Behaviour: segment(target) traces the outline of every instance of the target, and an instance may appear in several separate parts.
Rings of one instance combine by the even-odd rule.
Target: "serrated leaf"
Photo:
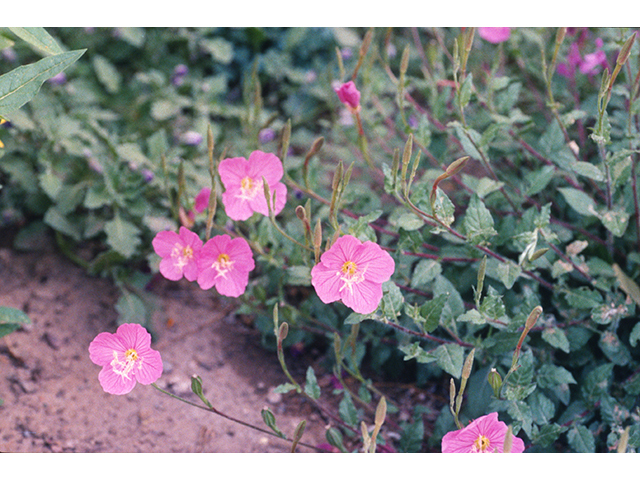
[[[567,437],[569,444],[574,451],[578,453],[595,453],[595,442],[593,433],[589,429],[582,425],[576,425],[567,432]]]
[[[460,378],[464,359],[464,348],[457,344],[444,344],[435,349],[433,353],[436,360],[437,365],[449,374],[455,378]]]
[[[48,79],[58,74],[75,62],[83,55],[86,50],[76,50],[55,55],[44,58],[35,63],[19,67],[1,76],[0,77],[0,116],[4,117],[18,109],[33,98],[38,92],[43,83]]]
[[[56,55],[64,52],[64,51],[50,34],[43,27],[8,27],[14,34],[26,42],[38,52],[47,55]]]
[[[477,195],[473,195],[467,208],[463,223],[469,241],[474,244],[485,244],[493,236],[497,234],[494,228],[494,222],[491,214],[482,201]]]
[[[563,351],[566,353],[569,353],[570,347],[568,340],[565,333],[561,329],[549,327],[542,331],[542,339],[546,341],[550,345]]]
[[[544,448],[549,446],[558,439],[558,437],[567,429],[554,423],[552,424],[548,424],[542,425],[537,431],[534,427],[532,438],[532,442],[533,444]]]
[[[447,226],[449,226],[454,222],[455,218],[454,214],[455,212],[455,207],[444,191],[443,191],[438,187],[436,190],[436,197],[434,203],[433,202],[432,214],[438,218],[441,222]]]
[[[423,320],[422,326],[425,332],[429,333],[438,327],[443,309],[448,299],[448,294],[441,294],[436,296],[432,299],[424,303],[420,308],[420,315]]]
[[[4,306],[0,306],[0,338],[20,328],[23,325],[31,324],[30,318],[25,313],[18,309]]]
[[[117,215],[113,220],[105,223],[104,229],[107,236],[107,243],[116,251],[126,258],[131,258],[142,241],[139,237],[140,231],[136,226]]]
[[[485,317],[476,309],[472,309],[468,311],[457,317],[456,321],[461,322],[467,322],[479,325],[486,323]]]
[[[496,271],[497,275],[507,289],[511,289],[517,279],[520,275],[522,270],[520,266],[510,261],[505,261],[507,262],[497,264]]]
[[[570,306],[574,308],[585,309],[592,309],[602,304],[602,297],[600,293],[587,287],[581,287],[564,291],[565,297]]]

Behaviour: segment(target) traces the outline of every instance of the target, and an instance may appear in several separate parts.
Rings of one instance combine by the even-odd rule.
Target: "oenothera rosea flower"
[[[194,209],[196,213],[201,213],[207,209],[210,200],[211,188],[206,187],[201,189],[194,199]]]
[[[504,444],[508,428],[506,424],[498,420],[498,413],[494,412],[478,418],[462,429],[446,433],[442,440],[442,453],[504,453]],[[510,453],[522,453],[524,450],[524,441],[516,436],[512,436],[512,444]]]
[[[199,236],[182,225],[179,230],[179,234],[173,231],[162,231],[156,234],[152,242],[152,245],[155,251],[162,259],[159,265],[159,271],[167,279],[176,281],[181,279],[184,276],[188,281],[195,281],[198,275],[197,256],[199,251],[202,246],[202,241]]]
[[[145,385],[153,383],[161,376],[163,369],[160,353],[150,347],[151,343],[151,336],[144,327],[138,324],[131,323],[120,325],[114,334],[106,332],[99,333],[89,345],[89,351],[91,362],[103,367],[99,375],[99,381],[105,392],[116,395],[122,395],[131,391],[135,386],[137,381]]]
[[[395,263],[389,254],[374,242],[368,241],[362,242],[358,239],[350,235],[341,236],[320,258],[320,262],[313,267],[311,272],[312,284],[321,301],[325,303],[331,303],[340,300],[348,307],[361,314],[369,314],[376,310],[382,297],[382,284],[389,280],[395,269]]]
[[[353,111],[358,110],[359,106],[360,98],[360,93],[356,87],[353,81],[348,82],[344,83],[334,90],[342,103],[348,107]]]
[[[510,27],[478,27],[478,33],[480,37],[489,42],[496,44],[501,43],[509,39],[511,31]]]
[[[267,182],[271,196],[271,207],[275,215],[283,209],[286,202],[287,190],[286,186],[280,181],[284,173],[282,163],[276,155],[259,151],[253,151],[247,161],[244,157],[228,158],[220,162],[218,169],[221,180],[225,188],[222,198],[226,213],[232,220],[241,221],[246,220],[255,212],[268,216],[269,210],[265,194],[264,179]]]
[[[201,288],[206,290],[214,286],[221,295],[237,297],[243,294],[248,284],[249,272],[253,270],[255,266],[251,249],[247,241],[240,237],[232,239],[229,235],[218,235],[207,241],[199,252],[198,261],[199,272],[197,281]]]

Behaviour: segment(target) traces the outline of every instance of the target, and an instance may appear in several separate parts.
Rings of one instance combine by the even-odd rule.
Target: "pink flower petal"
[[[356,312],[362,314],[369,314],[375,312],[378,307],[383,295],[381,284],[367,280],[354,285],[352,289],[344,288],[341,293],[341,297],[344,304]]]
[[[194,208],[197,213],[201,213],[207,209],[209,202],[210,198],[211,190],[210,188],[202,188],[196,196],[194,200]]]
[[[218,167],[220,178],[226,190],[228,187],[240,187],[242,179],[247,176],[248,162],[245,158],[239,157],[228,158],[221,161]]]
[[[498,453],[503,453],[505,437],[508,429],[507,425],[503,422],[499,421],[497,411],[481,417],[472,422],[461,430],[452,431],[445,434],[442,440],[442,453],[493,453],[494,451]],[[524,450],[524,442],[519,438],[514,436],[513,439],[511,453],[522,453]],[[484,452],[478,451],[478,445],[482,443],[478,440],[484,438],[486,444],[482,445],[487,449]]]
[[[268,185],[271,186],[279,182],[283,176],[284,172],[281,160],[274,154],[259,151],[255,151],[250,154],[247,175],[254,179],[258,180],[264,177],[266,180]]]

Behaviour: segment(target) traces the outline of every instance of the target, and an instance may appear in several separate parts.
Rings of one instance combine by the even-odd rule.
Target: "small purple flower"
[[[276,135],[274,130],[270,128],[265,128],[261,130],[260,131],[258,135],[259,141],[262,145],[263,144],[270,142],[274,140]]]
[[[197,146],[202,142],[203,138],[201,134],[197,132],[193,131],[187,131],[182,134],[180,138],[181,143],[186,145]]]
[[[67,82],[67,78],[65,73],[64,72],[60,72],[60,73],[48,79],[48,83],[49,82],[56,85],[63,85]]]
[[[150,170],[145,168],[141,170],[141,173],[146,183],[147,182],[148,183],[152,181],[154,177],[154,173]]]
[[[183,64],[179,64],[174,68],[172,76],[171,81],[174,86],[178,86],[182,85],[184,81],[184,77],[187,75],[189,70],[187,66]]]

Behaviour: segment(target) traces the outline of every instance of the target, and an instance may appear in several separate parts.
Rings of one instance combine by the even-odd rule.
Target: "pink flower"
[[[382,284],[390,278],[394,271],[395,264],[391,256],[375,243],[370,241],[362,242],[353,236],[345,235],[337,240],[328,251],[322,254],[319,263],[314,266],[311,272],[312,283],[320,299],[325,303],[330,303],[341,299],[344,304],[358,313],[365,314],[374,312],[377,308],[382,297]]]
[[[208,207],[210,197],[211,189],[209,188],[202,188],[196,196],[194,200],[194,210],[198,213],[205,211]]]
[[[155,251],[159,256],[163,257],[159,265],[160,273],[167,279],[176,281],[184,277],[193,282],[198,277],[197,256],[199,251],[202,247],[202,241],[197,234],[182,226],[179,230],[179,234],[172,231],[163,231],[158,233],[153,240],[152,244]]]
[[[596,43],[597,50],[595,52],[584,55],[584,57],[579,65],[579,69],[581,73],[591,75],[598,73],[600,67],[607,67],[607,61],[605,52],[601,50],[603,45],[603,42],[601,38],[597,38],[595,43]]]
[[[219,235],[208,240],[201,249],[198,258],[199,273],[197,279],[199,286],[206,290],[214,286],[221,295],[237,297],[243,294],[248,284],[249,272],[253,270],[255,266],[250,246],[244,238],[231,239],[229,235]]]
[[[582,74],[593,75],[599,73],[600,69],[608,66],[606,55],[602,49],[603,43],[602,38],[597,38],[595,42],[596,48],[594,52],[586,54],[582,57],[579,44],[575,42],[571,43],[565,62],[558,64],[557,69],[559,74],[567,78],[571,78],[575,76],[576,70],[579,70]]]
[[[246,220],[255,212],[268,216],[269,212],[264,189],[263,177],[267,182],[272,196],[275,194],[275,206],[272,197],[271,202],[273,211],[276,215],[283,209],[286,202],[287,188],[280,180],[284,173],[282,163],[276,155],[259,151],[254,151],[247,160],[241,157],[235,158],[228,158],[220,162],[219,169],[220,178],[225,188],[222,199],[227,214],[232,220],[241,221]]]
[[[510,27],[479,27],[478,32],[479,36],[485,40],[491,43],[497,44],[505,41],[509,39],[510,35]]]
[[[442,453],[503,453],[505,438],[508,428],[505,423],[498,420],[498,413],[494,412],[478,418],[462,429],[446,433],[442,440]],[[510,453],[522,453],[524,450],[524,444],[523,440],[517,437],[513,436],[512,448]]]
[[[339,98],[341,102],[351,109],[356,110],[359,108],[360,94],[355,85],[353,81],[348,82],[343,84],[338,88],[334,89]]]
[[[135,386],[137,381],[144,385],[152,384],[161,376],[163,369],[160,353],[150,348],[151,336],[144,327],[138,324],[129,323],[120,325],[115,334],[105,332],[98,334],[88,347],[91,361],[96,364],[103,367],[99,375],[99,381],[105,392],[116,395],[122,395],[131,391]]]

